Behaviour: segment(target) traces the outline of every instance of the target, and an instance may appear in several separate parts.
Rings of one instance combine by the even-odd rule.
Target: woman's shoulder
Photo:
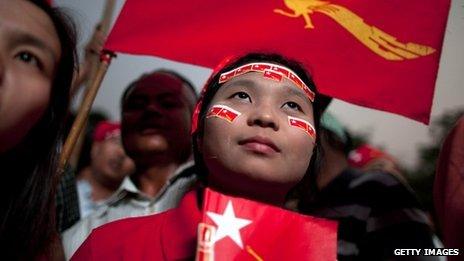
[[[422,207],[413,190],[408,186],[406,182],[395,176],[389,173],[380,171],[364,172],[348,169],[343,172],[337,179],[336,184],[334,183],[327,196],[332,206],[361,206],[371,215],[382,215],[388,213],[409,211],[418,212],[422,212]]]
[[[351,192],[375,201],[375,205],[379,203],[378,200],[387,201],[393,201],[401,203],[397,201],[407,199],[411,200],[413,204],[419,204],[412,189],[408,185],[405,180],[392,174],[381,171],[374,171],[370,172],[358,172],[350,176],[346,189]]]
[[[348,172],[350,176],[349,181],[349,189],[357,189],[362,188],[368,186],[383,187],[383,188],[395,186],[400,186],[404,187],[404,183],[399,178],[392,174],[385,172],[381,171],[377,171],[363,172],[351,169],[345,171],[342,175]]]

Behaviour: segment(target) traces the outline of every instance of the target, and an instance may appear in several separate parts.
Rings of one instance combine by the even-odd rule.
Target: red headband
[[[264,75],[264,77],[279,81],[284,77],[291,81],[307,95],[311,102],[315,102],[314,101],[315,94],[309,88],[301,79],[298,75],[291,70],[283,66],[269,63],[256,62],[252,63],[249,63],[229,71],[221,74],[219,79],[219,83],[224,83],[237,76],[250,72],[262,72]]]
[[[311,101],[314,102],[315,95],[301,79],[298,75],[291,70],[283,66],[269,63],[254,62],[239,67],[230,71],[221,74],[219,81],[219,83],[225,82],[236,76],[252,71],[259,72],[263,72],[265,77],[281,81],[283,76],[293,82],[298,88],[302,89]],[[233,61],[237,59],[237,56],[228,56],[219,63],[215,68],[201,91],[200,96],[194,110],[192,117],[191,134],[193,135],[197,130],[201,107],[203,102],[204,96],[210,83],[217,73]]]
[[[222,60],[214,69],[208,80],[206,82],[201,92],[198,100],[196,105],[195,106],[192,117],[191,130],[191,134],[193,135],[196,131],[198,128],[198,123],[200,115],[200,112],[204,97],[210,83],[216,74],[222,69],[226,66],[232,62],[230,61],[236,60],[237,56],[228,56]]]

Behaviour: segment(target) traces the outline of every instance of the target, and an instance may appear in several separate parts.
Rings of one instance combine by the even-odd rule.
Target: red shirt
[[[71,259],[74,260],[167,260],[194,259],[196,247],[196,238],[197,226],[201,219],[201,212],[198,206],[196,195],[197,191],[191,191],[185,195],[178,207],[159,214],[140,217],[130,218],[124,219],[110,223],[95,229],[87,239],[76,252]]]
[[[199,206],[198,196],[199,190],[195,190],[186,194],[177,208],[155,215],[125,219],[110,223],[96,229],[92,233],[71,259],[76,260],[194,260],[198,245],[198,259],[203,260],[209,260],[214,257],[218,260],[230,259],[237,260],[280,260],[284,259],[297,260],[336,260],[337,223],[332,221],[303,215],[276,207],[242,198],[224,195],[209,189],[205,189],[203,196],[202,212]],[[200,232],[197,244],[197,228]]]

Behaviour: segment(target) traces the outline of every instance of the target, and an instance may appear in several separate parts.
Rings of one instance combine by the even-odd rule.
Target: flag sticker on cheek
[[[216,117],[226,120],[231,123],[239,116],[241,115],[241,113],[227,106],[223,105],[213,105],[210,109],[205,118]]]
[[[290,116],[288,116],[288,122],[290,126],[295,127],[301,129],[307,133],[314,141],[316,137],[316,133],[314,127],[308,122],[302,119]]]

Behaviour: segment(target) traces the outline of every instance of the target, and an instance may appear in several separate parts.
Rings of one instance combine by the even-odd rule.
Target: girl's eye
[[[30,64],[40,69],[41,69],[41,64],[38,58],[34,55],[29,52],[25,51],[23,51],[19,53],[14,57],[28,64]]]
[[[286,102],[283,106],[283,107],[287,107],[293,110],[303,111],[302,110],[302,109],[300,105],[294,102],[293,102],[289,101],[291,102]]]
[[[238,92],[234,94],[230,97],[235,98],[237,98],[243,100],[247,99],[250,103],[251,102],[251,98],[250,97],[247,93],[243,92]]]

